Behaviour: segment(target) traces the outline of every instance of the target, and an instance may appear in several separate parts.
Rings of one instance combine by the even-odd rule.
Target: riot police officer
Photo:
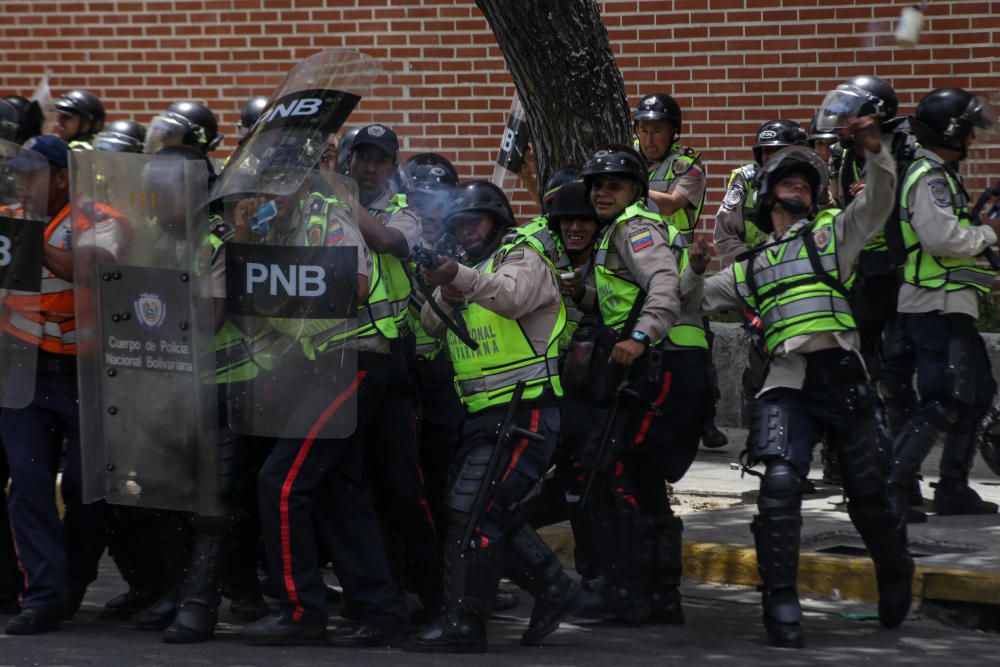
[[[779,119],[763,123],[757,131],[752,151],[754,161],[733,170],[727,182],[727,191],[715,219],[714,240],[717,255],[723,263],[731,263],[736,256],[761,243],[767,238],[767,234],[757,228],[753,221],[757,204],[756,179],[758,170],[773,154],[782,148],[793,145],[807,145],[807,136],[799,124],[789,120]]]
[[[204,104],[194,101],[180,101],[172,104],[162,113],[151,120],[145,142],[144,152],[148,154],[157,153],[161,148],[176,145],[185,145],[192,146],[207,154],[216,149],[224,137],[218,131],[218,122],[214,113]]]
[[[975,427],[989,406],[996,389],[984,343],[974,324],[978,314],[978,295],[990,293],[997,271],[979,266],[976,258],[996,244],[1000,220],[970,221],[967,194],[957,168],[966,157],[977,130],[994,128],[997,114],[986,101],[960,88],[941,88],[928,93],[918,105],[911,124],[921,147],[903,177],[899,203],[901,228],[907,252],[898,306],[908,335],[915,348],[920,401],[904,433],[895,441],[890,479],[892,495],[903,508],[906,490],[912,483],[936,439],[944,438],[938,485],[934,497],[934,510],[940,514],[981,514],[997,512],[997,504],[984,501],[969,485],[968,478],[975,452]]]
[[[93,136],[103,128],[105,120],[105,111],[102,101],[95,95],[85,90],[71,90],[55,101],[54,105],[58,114],[56,132],[73,150],[92,150],[91,143]]]
[[[868,165],[864,190],[847,209],[818,209],[817,204],[827,184],[826,165],[809,148],[786,147],[763,166],[759,178],[759,223],[771,234],[749,259],[736,263],[706,281],[702,303],[703,312],[744,305],[760,313],[771,358],[764,386],[756,401],[747,446],[748,464],[764,463],[757,513],[752,523],[763,593],[763,620],[771,645],[788,647],[805,646],[797,588],[802,482],[809,469],[813,447],[823,432],[837,455],[848,501],[848,513],[874,560],[879,592],[879,620],[890,629],[902,623],[910,607],[913,563],[906,549],[905,529],[888,500],[879,461],[873,392],[860,357],[857,329],[846,296],[856,257],[890,212],[895,182],[893,161],[882,143],[877,121],[869,115],[850,122],[843,132],[865,150]]]
[[[598,310],[615,341],[606,378],[592,377],[592,384],[605,386],[614,394],[598,412],[583,457],[586,467],[596,469],[591,500],[585,499],[594,517],[594,537],[606,583],[602,591],[603,614],[630,623],[645,622],[684,623],[680,594],[682,521],[672,513],[664,482],[678,482],[695,457],[710,396],[708,342],[700,316],[681,316],[682,279],[689,280],[687,244],[682,233],[643,205],[647,190],[643,158],[626,146],[613,146],[597,152],[581,170],[594,210],[605,226],[596,244],[595,277]],[[704,263],[694,268],[704,272]]]
[[[404,645],[407,650],[426,652],[486,652],[486,628],[505,561],[522,573],[519,579],[535,597],[535,605],[522,644],[536,644],[549,634],[580,604],[581,589],[567,576],[553,553],[526,522],[517,505],[543,476],[552,454],[560,423],[556,400],[562,393],[557,366],[559,338],[566,320],[553,265],[529,243],[503,243],[504,234],[515,222],[508,199],[499,188],[482,180],[462,184],[455,193],[445,227],[457,236],[474,266],[463,266],[444,256],[436,268],[423,270],[427,280],[442,287],[433,294],[440,315],[429,302],[423,306],[421,321],[430,335],[445,335],[444,318],[455,312],[466,328],[461,336],[448,327],[448,350],[454,367],[456,387],[466,410],[461,447],[456,459],[448,501],[449,517],[445,547],[445,605],[438,619]]]

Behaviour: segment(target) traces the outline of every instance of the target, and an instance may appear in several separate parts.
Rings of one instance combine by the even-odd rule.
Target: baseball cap
[[[399,148],[398,139],[395,133],[390,129],[380,124],[373,124],[361,128],[351,144],[351,150],[355,149],[359,146],[365,144],[373,145],[377,147],[385,153],[395,158],[397,156]]]
[[[41,135],[30,139],[22,146],[22,150],[9,162],[9,166],[16,171],[35,171],[46,168],[50,165],[57,168],[67,168],[69,147],[67,143],[56,135]]]

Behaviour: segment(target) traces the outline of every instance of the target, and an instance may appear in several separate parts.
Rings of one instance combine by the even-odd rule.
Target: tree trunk
[[[629,108],[622,76],[613,55],[596,0],[475,0],[485,16],[503,54],[525,111],[537,161],[538,181],[541,185],[560,166],[571,163],[583,163],[600,147],[612,142],[629,143],[631,139]]]

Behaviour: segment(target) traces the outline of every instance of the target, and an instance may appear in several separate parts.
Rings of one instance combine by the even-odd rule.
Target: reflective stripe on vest
[[[763,249],[754,257],[733,265],[737,293],[752,310],[758,312],[765,329],[764,334],[768,350],[772,352],[791,337],[827,332],[841,332],[855,330],[856,324],[844,292],[853,279],[853,273],[846,282],[840,279],[836,255],[837,243],[834,221],[841,210],[828,209],[820,212],[815,221],[794,236],[772,247]],[[816,264],[809,257],[809,247],[806,234],[816,249]],[[769,265],[760,269],[749,265],[763,256]],[[747,276],[748,267],[753,271],[751,278]]]
[[[907,255],[904,267],[904,281],[912,285],[928,289],[943,289],[950,291],[973,288],[985,294],[989,292],[996,277],[996,271],[979,267],[975,257],[962,258],[938,257],[924,251],[917,235],[910,222],[908,199],[910,191],[920,178],[939,166],[926,157],[920,157],[911,164],[904,177],[900,203],[900,224]],[[946,168],[941,168],[949,188],[952,199],[952,206],[960,227],[969,228],[972,224],[969,218],[968,197],[961,185]]]
[[[595,278],[598,294],[598,303],[604,323],[618,332],[623,327],[641,290],[638,285],[606,266],[607,255],[613,241],[615,230],[621,225],[636,217],[645,218],[666,229],[670,245],[677,259],[679,276],[683,274],[689,266],[687,241],[675,227],[664,222],[663,218],[647,210],[642,204],[636,203],[625,210],[605,232],[598,241],[595,253]],[[708,349],[706,334],[699,316],[682,314],[674,324],[667,336],[671,344],[682,347]],[[661,341],[652,341],[655,345]]]
[[[473,302],[460,310],[470,335],[479,343],[479,349],[473,350],[462,343],[450,330],[446,338],[455,373],[455,386],[461,400],[470,413],[509,403],[516,384],[522,380],[526,382],[524,398],[528,400],[539,397],[549,388],[557,398],[563,395],[558,373],[558,342],[566,322],[566,311],[561,299],[555,324],[547,339],[546,350],[539,354],[534,351],[519,322],[505,318]],[[494,273],[501,262],[493,261],[515,247],[527,247],[536,252],[530,243],[502,244],[490,257],[475,268],[486,273]],[[553,271],[555,267],[540,254]]]
[[[10,316],[4,327],[5,331],[26,342],[40,346],[42,350],[56,354],[75,354],[77,341],[75,315],[74,284],[60,278],[42,266],[41,296],[11,290],[4,300]],[[44,242],[56,248],[68,250],[72,226],[71,209],[68,203],[47,225],[44,235]],[[87,229],[89,222],[81,216],[81,229]]]
[[[655,169],[650,171],[649,178],[650,185],[659,182],[667,183],[665,191],[669,191],[671,182],[687,173],[701,157],[700,153],[694,152],[687,154],[688,150],[681,143],[674,143],[668,154]],[[693,213],[686,204],[669,216],[660,216],[667,222],[673,225],[688,238],[692,234],[700,217],[706,194],[704,190],[701,197]],[[675,170],[674,165],[678,162],[684,163],[679,172]]]

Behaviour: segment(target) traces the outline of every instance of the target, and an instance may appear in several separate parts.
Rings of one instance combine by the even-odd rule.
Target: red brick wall
[[[205,100],[217,113],[228,138],[218,155],[230,149],[240,106],[249,95],[267,93],[293,63],[324,48],[351,47],[383,60],[385,72],[372,96],[363,101],[352,125],[376,119],[396,128],[408,152],[434,148],[454,158],[463,177],[487,177],[514,89],[495,41],[473,0],[167,0],[27,2],[0,0],[0,42],[4,49],[0,94],[28,94],[47,70],[54,95],[76,86],[91,90],[104,99],[110,119],[131,118],[145,122],[176,98]],[[685,108],[685,142],[705,152],[710,186],[706,225],[717,210],[726,173],[749,158],[748,139],[760,122],[780,116],[807,122],[824,92],[852,74],[873,73],[889,80],[900,94],[902,111],[910,112],[919,96],[935,86],[956,85],[983,92],[1000,90],[1000,1],[930,2],[921,44],[915,49],[896,48],[891,32],[903,2],[852,0],[608,0],[601,2],[606,26],[633,105],[641,93],[660,90],[674,94]]]

